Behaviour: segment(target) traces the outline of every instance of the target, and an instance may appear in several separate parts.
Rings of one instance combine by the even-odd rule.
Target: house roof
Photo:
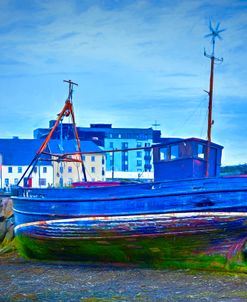
[[[60,140],[53,140],[53,139],[49,141],[48,146],[50,152],[54,154],[72,153],[78,151],[76,141],[74,140],[63,140],[62,145]],[[81,151],[82,152],[97,152],[102,151],[100,147],[97,146],[94,142],[90,141],[80,141]]]
[[[0,155],[2,155],[2,165],[14,165],[21,166],[30,164],[43,142],[43,140],[37,139],[24,139],[15,138],[11,139],[0,139]],[[77,146],[74,140],[63,140],[63,149],[61,148],[61,144],[60,140],[50,140],[48,147],[51,153],[59,154],[66,153],[77,152]],[[96,144],[91,141],[81,141],[81,152],[87,152],[102,151]],[[42,161],[42,165],[51,165],[51,162],[47,161]],[[48,157],[50,156],[42,155],[44,159],[44,157]]]
[[[0,153],[2,156],[2,164],[5,165],[17,165],[21,166],[25,165],[29,165],[35,156],[38,150],[43,142],[43,140],[29,139],[24,139],[15,138],[11,139],[0,139]],[[42,165],[51,165],[51,163],[49,162],[44,161],[43,160]]]

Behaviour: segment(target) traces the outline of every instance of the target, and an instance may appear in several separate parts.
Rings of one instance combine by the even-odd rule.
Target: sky
[[[215,26],[220,21],[220,28],[226,29],[221,35],[223,39],[216,41],[215,55],[219,58],[223,57],[223,63],[215,65],[212,141],[224,146],[222,165],[247,164],[247,0],[172,0],[36,0],[0,0],[0,89],[1,93],[0,112],[0,138],[11,138],[16,135],[22,138],[33,138],[33,129],[47,127],[50,119],[55,119],[62,108],[68,93],[68,86],[62,81],[71,79],[80,85],[74,89],[73,102],[78,126],[87,127],[91,123],[111,123],[115,127],[129,127],[150,128],[157,121],[164,137],[197,137],[206,138],[207,124],[208,95],[204,90],[209,90],[210,60],[204,56],[204,48],[209,55],[212,49],[211,39],[204,36],[209,33],[209,21]]]

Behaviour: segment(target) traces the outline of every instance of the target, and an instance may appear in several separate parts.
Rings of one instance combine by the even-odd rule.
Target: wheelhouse
[[[207,155],[208,141],[196,138],[190,138],[188,139],[167,139],[165,143],[154,145],[154,181],[173,180],[192,178],[202,178],[206,176],[207,162]],[[209,144],[208,167],[208,177],[214,177],[219,176],[220,172],[221,158],[223,147],[212,142]]]

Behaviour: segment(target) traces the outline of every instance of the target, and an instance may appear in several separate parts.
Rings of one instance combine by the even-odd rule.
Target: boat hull
[[[228,178],[176,181],[160,183],[139,185],[126,185],[117,187],[93,188],[63,189],[48,189],[44,190],[40,189],[27,190],[20,196],[13,197],[13,207],[17,225],[29,222],[48,220],[87,217],[95,216],[132,215],[163,213],[202,211],[222,211],[242,212],[247,211],[247,180],[243,178],[236,178],[232,179]]]
[[[82,218],[33,222],[19,225],[15,229],[17,243],[20,252],[24,257],[40,259],[48,259],[77,260],[87,262],[96,262],[130,264],[148,267],[161,268],[187,268],[211,270],[219,270],[241,272],[247,272],[247,267],[245,246],[247,238],[247,214],[239,212],[189,212],[187,213],[157,214],[149,215],[109,216],[100,217]]]

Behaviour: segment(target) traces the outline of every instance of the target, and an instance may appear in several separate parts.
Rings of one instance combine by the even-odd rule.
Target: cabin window
[[[106,164],[105,163],[105,160],[103,156],[102,158],[102,165]]]
[[[178,145],[174,145],[172,146],[171,147],[171,160],[176,159],[179,157],[178,149]]]
[[[91,161],[94,162],[95,162],[95,156],[91,156]]]
[[[9,184],[9,178],[5,178],[5,185],[8,186]]]
[[[168,148],[166,147],[162,148],[160,148],[160,160],[168,160],[169,159],[169,155]]]
[[[22,173],[22,167],[18,167],[18,173]]]
[[[112,149],[114,148],[114,143],[112,142],[109,143],[109,148]]]
[[[43,167],[43,173],[47,173],[47,167]]]
[[[197,147],[197,156],[200,158],[205,159],[205,146],[201,144],[198,144]]]
[[[72,173],[72,167],[70,165],[68,168],[68,173]]]
[[[192,157],[192,144],[189,142],[183,142],[179,144],[179,157],[181,158],[185,158]]]
[[[141,148],[142,147],[142,143],[141,142],[137,142],[137,148]]]
[[[95,167],[91,167],[91,172],[94,173],[95,173]]]
[[[8,167],[8,173],[12,173],[13,171],[12,167]]]
[[[102,170],[102,176],[106,175],[105,174],[105,170],[103,168]]]
[[[18,182],[18,178],[15,178],[14,181],[15,186]]]
[[[33,172],[36,173],[37,173],[37,167],[34,167]]]

